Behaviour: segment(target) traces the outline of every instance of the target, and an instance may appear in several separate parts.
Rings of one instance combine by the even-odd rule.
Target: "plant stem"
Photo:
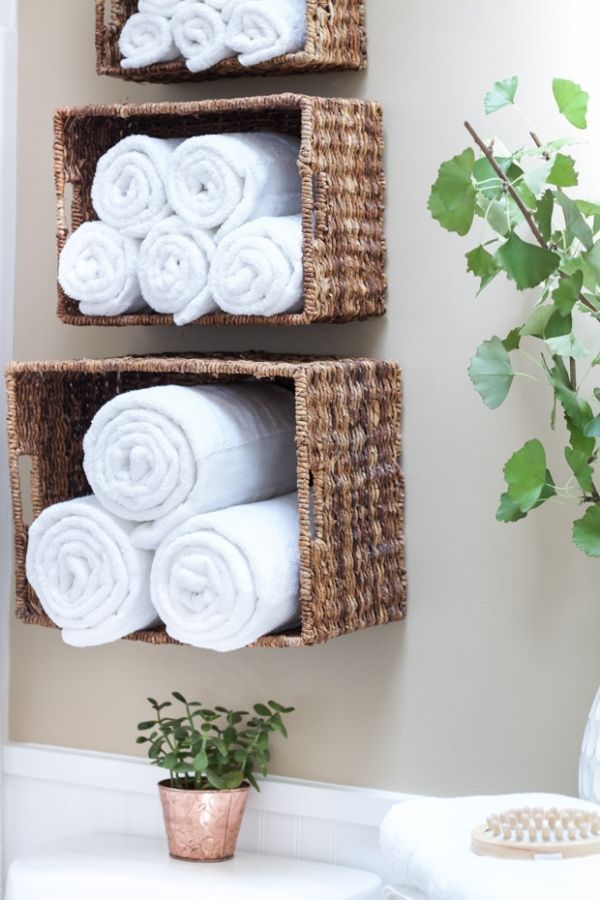
[[[492,167],[507,189],[526,221],[539,244],[545,249],[549,248],[529,210],[527,208],[507,176],[497,162],[492,151],[485,143],[470,123],[467,120],[464,124],[467,130]]]
[[[551,250],[540,231],[531,213],[527,208],[508,177],[497,162],[490,147],[486,145],[484,141],[467,120],[464,124],[466,129],[505,186],[524,218],[537,241],[545,250]],[[577,391],[576,361],[570,357],[570,378],[572,390]],[[596,312],[593,306],[580,292],[579,301],[591,311]],[[539,139],[535,133],[531,132],[532,138],[538,147],[541,146]]]

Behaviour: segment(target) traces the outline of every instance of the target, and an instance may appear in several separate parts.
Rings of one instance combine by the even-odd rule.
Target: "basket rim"
[[[242,109],[275,109],[279,107],[302,110],[309,109],[314,105],[325,104],[353,107],[371,106],[382,112],[382,104],[378,101],[367,98],[345,97],[333,97],[293,92],[277,92],[266,94],[229,98],[210,98],[180,101],[174,100],[138,102],[130,101],[108,104],[92,104],[69,106],[61,106],[56,109],[55,116],[60,119],[71,117],[92,116],[105,116],[127,118],[137,115],[186,115],[213,109],[219,111],[238,111]]]
[[[173,370],[195,372],[206,366],[217,371],[223,367],[239,368],[241,372],[280,369],[282,377],[293,377],[294,373],[339,366],[352,367],[359,365],[373,367],[381,365],[402,371],[398,361],[360,356],[356,357],[316,355],[273,354],[253,351],[246,354],[173,354],[127,355],[119,357],[83,357],[65,360],[43,360],[11,361],[5,367],[6,377],[36,372],[43,373],[78,372],[94,374],[106,371],[145,371],[168,372]]]

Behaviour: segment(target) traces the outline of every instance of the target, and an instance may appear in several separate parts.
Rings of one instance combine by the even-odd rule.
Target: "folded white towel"
[[[44,510],[29,529],[26,563],[27,577],[48,616],[61,628],[64,641],[74,646],[93,646],[117,640],[137,630],[153,627],[159,620],[150,600],[150,572],[153,554],[133,547],[130,538],[133,524],[118,519],[102,508],[94,497],[84,497],[52,505]]]
[[[96,415],[84,439],[84,469],[93,491],[104,505],[117,516],[145,523],[137,527],[131,540],[138,546],[154,549],[173,528],[196,514],[288,493],[296,486],[295,418],[293,394],[284,388],[270,384],[243,383],[228,385],[204,385],[193,387],[166,385],[125,393],[108,402]]]
[[[60,255],[58,280],[68,298],[79,301],[81,312],[86,315],[116,315],[138,311],[145,307],[140,289],[137,271],[140,243],[101,222],[86,222],[70,235]]]
[[[139,0],[138,5],[139,12],[161,15],[166,17],[170,17],[174,15],[178,8],[186,0]]]
[[[212,296],[222,310],[235,315],[267,316],[300,310],[303,305],[303,249],[302,220],[300,215],[291,217],[263,218],[249,222],[230,234],[219,243],[211,267],[209,283]]]
[[[217,240],[249,220],[265,216],[281,216],[298,214],[301,209],[301,182],[298,169],[299,140],[289,136],[267,133],[245,133],[241,134],[204,135],[193,137],[184,142],[173,154],[167,178],[167,191],[173,210],[198,228],[219,228]]]
[[[143,239],[157,222],[173,214],[168,202],[164,183],[168,166],[174,150],[183,142],[176,139],[161,139],[144,135],[132,135],[123,139],[107,151],[98,161],[91,193],[94,208],[100,219],[131,237]]]
[[[201,229],[196,229],[177,216],[173,216],[157,224],[142,243],[138,267],[140,284],[143,296],[149,306],[161,313],[174,315],[176,325],[185,325],[208,313],[216,311],[218,307],[213,300],[208,286],[209,270],[215,247],[211,233]]]
[[[299,559],[297,494],[292,494],[259,503],[243,505],[195,517],[182,525],[161,544],[155,556],[151,579],[153,601],[171,636],[182,642],[223,652],[239,649],[269,633],[297,623],[299,616]]]
[[[205,0],[189,0],[179,7],[172,20],[172,31],[174,40],[190,71],[196,73],[210,68],[226,58],[235,56],[235,52],[225,44],[226,25],[219,9]]]
[[[300,51],[305,47],[307,38],[307,13],[306,0],[234,0],[231,4],[228,24],[225,38],[228,45],[239,54],[239,62],[245,66],[252,66],[279,56]]]
[[[520,794],[445,799],[427,798],[408,800],[393,807],[382,824],[380,842],[385,858],[399,884],[409,885],[422,891],[429,900],[568,900],[589,900],[597,896],[600,883],[600,857],[559,861],[552,860],[536,862],[488,858],[474,854],[471,849],[471,829],[484,822],[490,814],[515,807],[573,808],[594,809],[598,807],[580,800],[552,794]]]
[[[141,12],[135,14],[128,19],[123,27],[119,39],[119,47],[122,57],[120,65],[125,69],[137,68],[174,60],[180,55],[177,47],[174,42],[169,19],[164,16]]]

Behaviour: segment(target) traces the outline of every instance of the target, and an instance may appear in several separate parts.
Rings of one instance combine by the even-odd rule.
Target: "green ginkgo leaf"
[[[488,115],[514,103],[518,87],[519,80],[517,76],[516,76],[496,82],[491,90],[486,94],[484,102],[485,111]]]
[[[500,339],[495,336],[481,345],[471,362],[468,370],[470,379],[486,405],[491,409],[499,407],[505,400],[510,390],[514,377],[509,355]]]
[[[555,253],[542,247],[524,241],[513,231],[506,242],[498,251],[495,257],[496,261],[506,273],[509,278],[515,282],[519,291],[534,287],[546,280],[558,267],[560,263],[560,257]]]
[[[526,513],[537,504],[547,483],[547,473],[546,454],[543,446],[539,440],[535,439],[529,441],[509,459],[504,468],[504,475],[508,488],[508,494],[511,500],[517,505],[521,512]]]
[[[581,86],[572,81],[563,79],[554,79],[553,84],[553,93],[558,106],[559,110],[572,125],[580,129],[585,129],[587,126],[587,113],[589,98],[589,94],[582,89]]]
[[[575,545],[587,555],[591,557],[600,557],[600,505],[596,505],[590,506],[582,518],[576,521],[573,526],[573,541]]]
[[[476,192],[472,179],[473,168],[475,163],[475,154],[471,148],[467,148],[463,153],[442,164],[438,173],[438,177],[431,190],[428,206],[432,216],[448,231],[455,232],[462,236],[468,233],[472,225],[475,213]]]

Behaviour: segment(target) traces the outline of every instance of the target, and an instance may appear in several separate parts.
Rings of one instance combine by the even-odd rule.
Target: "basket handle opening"
[[[33,453],[19,452],[16,460],[17,482],[17,495],[15,499],[15,523],[18,528],[25,531],[31,524],[36,516],[37,498],[39,497],[40,487],[38,459]]]

